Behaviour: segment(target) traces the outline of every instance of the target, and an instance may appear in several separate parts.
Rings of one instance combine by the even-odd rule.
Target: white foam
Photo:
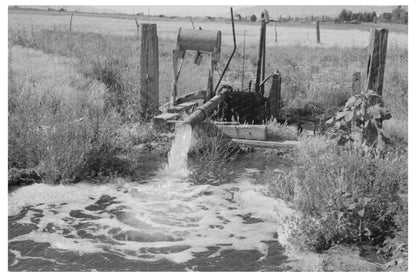
[[[268,245],[261,241],[273,240],[273,234],[279,229],[276,220],[276,200],[263,195],[261,186],[254,185],[247,180],[215,187],[206,185],[194,186],[183,180],[168,177],[163,175],[146,184],[128,183],[111,184],[98,186],[83,184],[72,186],[52,186],[41,184],[32,185],[18,190],[9,196],[9,214],[16,214],[25,206],[31,205],[43,211],[44,216],[39,218],[38,229],[28,234],[15,237],[12,241],[32,240],[38,242],[49,242],[53,248],[84,253],[95,253],[110,250],[130,259],[153,261],[166,258],[174,262],[184,262],[194,258],[194,253],[207,251],[209,246],[217,246],[221,249],[212,256],[218,255],[219,251],[228,249],[243,250],[255,249],[266,255]],[[84,208],[93,204],[104,194],[115,198],[117,202],[107,207],[104,212],[87,210]],[[101,218],[97,219],[74,218],[68,214],[73,210],[82,210],[82,213]],[[248,214],[261,220],[261,222],[245,225],[243,217]],[[161,249],[166,248],[173,249],[170,253],[154,253],[155,251],[143,251],[150,248]],[[35,215],[30,211],[19,222],[29,222]],[[82,238],[77,232],[81,230],[91,234],[94,238]],[[96,238],[100,235],[118,244],[111,244]],[[55,232],[51,233],[43,230],[50,224],[54,226]],[[131,240],[125,241],[120,239],[129,235]],[[116,230],[121,237],[110,233]],[[183,247],[182,251],[175,251],[179,247]],[[66,237],[69,232],[74,238]]]

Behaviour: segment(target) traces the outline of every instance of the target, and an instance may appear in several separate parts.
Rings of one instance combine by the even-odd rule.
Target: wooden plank
[[[158,49],[158,41],[156,24],[140,24],[140,79],[139,102],[139,110],[141,114],[145,115],[149,113],[152,113],[158,110],[159,102],[159,72]]]
[[[290,140],[284,141],[270,141],[252,140],[238,139],[234,138],[230,140],[232,141],[232,142],[246,146],[258,147],[267,148],[271,148],[292,147],[296,147],[300,145],[299,141],[288,141]]]
[[[252,140],[266,140],[267,138],[266,125],[217,125],[217,128],[221,131],[222,131],[225,136],[233,138]]]
[[[231,122],[212,122],[216,125],[240,125],[240,123],[235,121]]]
[[[177,98],[176,101],[177,104],[181,104],[182,103],[191,101],[196,100],[205,100],[206,94],[206,90],[200,90],[202,91],[193,92],[183,96]]]
[[[274,117],[275,118],[279,118],[280,107],[281,95],[281,78],[280,71],[276,70],[272,78],[272,84],[270,90],[268,101],[269,101],[270,112],[270,116]]]
[[[191,110],[199,105],[198,102],[192,101],[193,102],[188,102],[182,103],[172,107],[168,108],[168,112],[171,113],[175,113],[186,112]]]
[[[153,123],[155,127],[159,127],[166,126],[170,120],[176,120],[180,118],[180,114],[176,113],[163,113],[153,118]]]
[[[387,47],[388,35],[388,29],[379,28],[377,29],[371,29],[370,41],[368,51],[368,62],[367,71],[366,82],[364,87],[366,91],[370,89],[376,92],[381,96],[382,94],[384,78],[384,72],[386,60]]]

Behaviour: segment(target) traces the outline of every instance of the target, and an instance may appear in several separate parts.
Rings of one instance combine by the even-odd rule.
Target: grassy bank
[[[362,154],[359,150],[348,147],[340,147],[334,142],[323,137],[303,138],[298,154],[297,164],[289,174],[272,173],[267,177],[272,195],[292,203],[293,207],[300,212],[302,216],[293,231],[292,236],[294,244],[301,248],[321,252],[335,245],[345,245],[370,244],[378,247],[380,255],[398,260],[407,255],[407,242],[408,220],[407,201],[408,179],[407,148],[399,146],[392,148],[385,158],[377,158]]]
[[[12,45],[9,49],[9,85],[8,100],[9,114],[8,120],[9,126],[9,152],[8,159],[9,168],[34,168],[45,182],[51,183],[64,182],[74,182],[84,178],[116,174],[119,166],[116,154],[129,149],[136,144],[148,141],[156,137],[155,132],[145,123],[128,124],[124,122],[122,115],[113,107],[106,105],[108,93],[108,87],[100,80],[86,77],[78,71],[78,63],[76,59],[46,54],[40,51]]]

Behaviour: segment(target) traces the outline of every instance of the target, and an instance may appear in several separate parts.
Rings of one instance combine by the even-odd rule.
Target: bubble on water
[[[273,235],[276,231],[276,219],[273,215],[275,199],[264,196],[260,187],[247,181],[227,184],[217,187],[206,185],[195,186],[188,182],[162,175],[151,180],[145,185],[126,182],[117,186],[111,184],[96,186],[86,184],[70,186],[52,186],[41,184],[32,185],[18,190],[10,195],[10,203],[16,203],[20,201],[20,205],[9,205],[9,211],[15,211],[27,205],[32,206],[22,219],[16,220],[17,224],[29,223],[35,224],[39,228],[28,233],[15,237],[8,242],[29,240],[40,243],[49,242],[52,248],[79,253],[95,253],[112,252],[131,260],[155,261],[166,259],[178,263],[186,262],[196,257],[196,253],[208,251],[213,246],[219,249],[210,256],[216,257],[224,250],[256,250],[267,256],[268,245],[264,241],[273,240]],[[252,221],[244,219],[247,214],[262,220]],[[42,214],[35,223],[31,221],[40,210]]]

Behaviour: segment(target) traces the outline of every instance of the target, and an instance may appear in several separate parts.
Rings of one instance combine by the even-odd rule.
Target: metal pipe
[[[264,23],[264,30],[263,41],[262,62],[262,66],[261,79],[263,80],[265,77],[265,73],[266,55],[266,23]],[[260,88],[261,95],[264,95],[264,84],[262,84],[261,83]]]
[[[231,55],[227,62],[227,63],[221,75],[213,92],[214,93],[216,92],[228,68],[231,61],[236,50],[236,40],[235,33],[234,20],[233,13],[233,9],[231,6],[230,10],[231,14],[231,18],[233,35],[233,39],[234,47]]]
[[[244,32],[243,37],[244,35],[243,42],[243,49],[242,66],[242,76],[241,91],[244,91],[244,86],[245,64],[245,50],[246,34],[246,30],[244,30]]]
[[[263,55],[263,47],[262,43],[263,43],[264,30],[265,24],[263,20],[261,23],[260,36],[259,47],[259,51],[257,65],[257,71],[255,85],[255,91],[257,92],[259,91],[259,87],[261,76],[261,68]]]
[[[198,124],[205,120],[209,115],[224,99],[224,94],[225,93],[221,92],[220,93],[212,98],[203,105],[195,110],[182,124],[186,124],[191,125],[192,129]]]

